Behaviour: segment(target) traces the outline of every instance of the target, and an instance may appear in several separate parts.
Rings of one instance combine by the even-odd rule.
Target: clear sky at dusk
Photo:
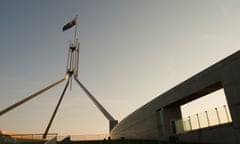
[[[62,33],[62,26],[78,15],[78,35],[80,43],[79,79],[116,119],[121,120],[139,107],[197,73],[240,49],[240,1],[201,0],[113,0],[1,0],[0,12],[0,110],[28,96],[65,76],[67,54],[69,42],[73,37],[74,28]],[[108,133],[108,122],[77,84],[74,81],[72,91],[68,90],[65,96],[51,128],[49,132],[56,132],[60,134],[77,134]],[[43,133],[64,87],[63,83],[12,111],[0,116],[0,129],[20,133]],[[214,96],[215,106],[224,104],[224,97]],[[212,99],[205,101],[206,109],[211,105]],[[202,106],[197,105],[191,105],[191,109],[198,109]]]

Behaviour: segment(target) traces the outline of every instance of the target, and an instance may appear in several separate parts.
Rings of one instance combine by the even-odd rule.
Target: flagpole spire
[[[77,23],[78,19],[78,15],[76,15],[75,18],[75,23],[76,21],[75,27],[74,38],[74,42],[76,45],[77,33],[77,27],[78,21]]]

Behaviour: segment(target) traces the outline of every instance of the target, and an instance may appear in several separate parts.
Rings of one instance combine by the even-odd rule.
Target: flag
[[[65,25],[63,26],[62,30],[65,31],[69,29],[75,25],[76,25],[77,19],[77,15],[76,17]]]

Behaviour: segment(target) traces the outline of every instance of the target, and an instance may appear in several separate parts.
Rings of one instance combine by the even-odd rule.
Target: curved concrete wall
[[[159,136],[158,122],[157,117],[157,112],[155,112],[158,106],[149,104],[148,104],[131,114],[117,125],[114,128],[111,132],[111,136],[113,139],[117,139],[123,137],[129,139],[154,139]]]
[[[165,139],[172,135],[171,126],[170,124],[172,120],[176,120],[181,118],[180,105],[184,104],[190,101],[215,91],[219,89],[224,88],[224,89],[232,117],[233,125],[236,130],[240,131],[240,124],[238,124],[240,119],[240,112],[236,112],[240,109],[240,97],[236,102],[231,99],[236,99],[237,95],[236,92],[240,92],[240,72],[240,53],[239,51],[203,71],[199,73],[170,90],[163,94],[157,97],[132,113],[120,122],[114,127],[110,133],[112,139],[118,139],[123,137],[127,139]]]

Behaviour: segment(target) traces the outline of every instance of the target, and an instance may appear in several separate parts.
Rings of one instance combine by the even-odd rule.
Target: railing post
[[[210,124],[208,113],[209,112],[205,111],[206,116],[208,125],[209,128]]]
[[[230,122],[230,117],[229,119],[228,111],[226,105],[223,106],[226,114],[227,120],[227,122]]]
[[[201,128],[199,117],[199,114],[198,113],[196,114],[198,123],[199,129]]]
[[[220,117],[218,111],[218,109],[216,107],[215,109],[217,116],[218,120],[218,124],[221,124]]]
[[[191,119],[189,115],[188,118],[189,120],[190,132],[192,129]]]

